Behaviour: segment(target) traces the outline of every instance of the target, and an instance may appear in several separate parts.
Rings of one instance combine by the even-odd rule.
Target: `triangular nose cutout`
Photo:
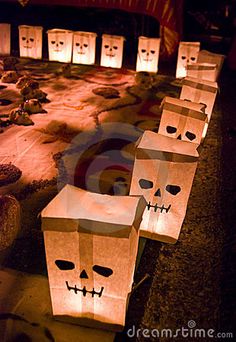
[[[161,197],[161,193],[160,189],[158,189],[155,194],[155,196]]]
[[[80,278],[83,278],[88,279],[88,276],[85,270],[83,270],[80,274]]]
[[[181,134],[176,138],[179,140],[181,140],[182,136],[181,138]]]

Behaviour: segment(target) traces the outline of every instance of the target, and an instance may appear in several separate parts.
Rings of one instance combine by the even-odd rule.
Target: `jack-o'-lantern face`
[[[100,263],[94,263],[94,256],[90,255],[91,259],[89,260],[89,247],[92,242],[90,237],[85,234],[77,233],[68,233],[70,234],[59,233],[63,235],[64,244],[63,253],[62,252],[62,245],[60,252],[55,252],[55,259],[50,265],[54,284],[50,284],[56,287],[60,287],[66,297],[72,298],[79,303],[84,300],[98,299],[99,297],[102,301],[102,297],[108,295],[109,287],[112,287],[112,278],[114,278],[113,270],[114,264],[109,263],[108,258],[106,262],[101,258]],[[82,248],[83,250],[82,240],[88,238],[88,249],[85,257],[83,257]],[[76,240],[81,249],[79,253],[73,248],[74,244],[70,239],[72,238]],[[54,240],[57,244],[57,248],[60,248],[60,243],[58,246],[59,240]],[[106,238],[103,239],[106,243]],[[104,264],[109,264],[110,267]],[[98,261],[97,256],[96,259]]]
[[[196,159],[186,162],[188,158],[186,155],[186,161],[184,154],[180,158],[174,153],[165,152],[165,149],[162,150],[162,143],[168,143],[171,149],[177,148],[181,151],[181,144],[184,151],[186,147],[191,151],[197,150],[195,146],[191,147],[191,143],[172,139],[149,131],[145,131],[144,136],[148,134],[156,139],[158,150],[145,151],[145,157],[139,155],[139,148],[135,159],[133,172],[130,191],[130,195],[143,195],[147,202],[140,228],[140,235],[146,237],[166,242],[174,242],[177,240],[186,211],[188,199],[191,189],[193,179],[196,168]]]
[[[0,23],[0,55],[10,55],[10,47],[11,39],[10,37],[11,25],[6,23]]]
[[[189,168],[185,165],[181,163],[176,163],[174,164],[168,161],[158,160],[146,160],[144,161],[136,159],[135,162],[135,175],[132,180],[130,193],[132,194],[143,195],[148,203],[143,216],[143,220],[141,224],[141,233],[145,234],[143,236],[155,238],[169,242],[173,242],[178,237],[187,205],[188,197],[190,193],[195,167],[191,164]]]
[[[122,64],[123,52],[123,47],[124,37],[120,36],[115,36],[105,35],[105,33],[102,37],[102,41],[101,62],[101,66],[105,66],[109,67],[120,68]]]
[[[160,45],[160,40],[159,38],[155,38],[139,37],[139,41],[138,50],[137,60],[136,71],[140,71],[157,72],[158,68],[158,64]]]
[[[124,298],[120,302],[120,310],[119,315],[125,314],[125,308],[122,303],[129,291],[129,279],[123,274],[129,274],[127,263],[128,258],[128,241],[127,246],[117,238],[83,233],[81,232],[45,232],[45,246],[47,250],[48,270],[54,313],[77,317],[81,317],[91,319],[108,318],[113,306],[117,298]],[[122,250],[127,259],[119,256]],[[113,320],[117,319],[113,316]],[[116,262],[119,258],[119,263]]]
[[[19,35],[20,55],[22,57],[28,57],[38,59],[42,58],[42,27],[34,26],[19,25]]]
[[[187,69],[187,64],[192,64],[197,62],[197,59],[200,48],[200,43],[198,42],[180,42],[178,52],[177,64],[176,73],[176,78],[182,78],[187,76],[187,72],[186,67]]]
[[[87,53],[88,47],[89,46],[88,42],[78,42],[74,45],[76,46],[77,53],[81,55],[85,55]]]
[[[21,39],[23,42],[23,46],[25,49],[29,49],[33,48],[35,43],[35,39],[33,35],[29,36],[31,37],[22,36]]]
[[[73,63],[90,64],[94,64],[95,60],[95,52],[96,34],[91,32],[76,32],[75,34],[74,32],[73,45]]]
[[[59,37],[55,37],[57,38],[50,40],[50,45],[54,52],[62,52],[64,49],[65,44],[65,40],[62,38],[60,39]]]
[[[108,324],[124,325],[128,296],[131,290],[138,244],[138,228],[147,202],[141,197],[103,195],[89,192],[67,184],[61,191],[43,211],[42,216],[47,265],[52,305],[54,315],[63,315],[100,322]]]
[[[72,41],[73,35],[72,31],[56,29],[53,29],[48,31],[48,42],[49,56],[49,60],[57,61],[62,62],[67,62],[67,63],[71,61],[72,49]]]
[[[163,103],[162,110],[162,114],[160,123],[158,133],[177,139],[192,142],[198,144],[200,144],[207,119],[207,115],[204,113],[205,109],[205,104],[192,103],[191,101],[166,97]]]

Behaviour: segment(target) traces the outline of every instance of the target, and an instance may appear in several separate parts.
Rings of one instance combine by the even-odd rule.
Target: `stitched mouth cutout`
[[[81,55],[85,55],[85,52],[80,51],[76,52]]]
[[[106,56],[111,57],[115,57],[115,54],[110,54],[112,53],[108,54],[110,53],[106,53]]]
[[[104,289],[104,287],[101,287],[101,290],[98,292],[94,290],[94,287],[92,291],[87,290],[85,286],[81,289],[77,288],[76,284],[74,287],[73,287],[68,284],[68,281],[66,281],[66,285],[68,290],[70,291],[73,290],[76,295],[78,292],[82,292],[84,297],[88,294],[87,293],[91,294],[93,298],[96,294],[99,297],[103,296],[102,295],[102,293]]]
[[[145,62],[149,62],[150,60],[150,62],[154,59],[150,58],[147,58],[143,59]]]
[[[159,206],[157,204],[153,205],[149,202],[147,205],[147,208],[149,211],[152,207],[154,209],[154,213],[155,211],[156,213],[159,208],[161,213],[165,210],[165,213],[169,213],[167,212],[169,211],[171,207],[171,203],[168,207],[163,206],[165,205]]]
[[[27,49],[31,49],[33,47],[31,46],[22,46]]]

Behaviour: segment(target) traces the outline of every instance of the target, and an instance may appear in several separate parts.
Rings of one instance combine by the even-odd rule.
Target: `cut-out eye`
[[[184,61],[186,58],[186,56],[181,56],[181,57]]]
[[[94,265],[92,269],[94,270],[92,271],[94,271],[100,275],[105,276],[103,277],[108,277],[112,275],[113,274],[113,270],[109,268],[97,265]]]
[[[34,42],[34,38],[30,38],[30,41],[33,42]]]
[[[149,51],[153,54],[155,54],[155,50],[151,50]]]
[[[116,50],[119,48],[117,46],[113,46],[113,49]]]
[[[55,44],[55,41],[51,41],[51,44]]]
[[[62,45],[65,43],[62,41],[58,42]]]
[[[193,61],[197,60],[196,59],[196,57],[191,57],[190,59]]]
[[[71,270],[75,268],[75,264],[72,262],[64,260],[56,260],[55,263],[57,267],[61,270]]]
[[[139,182],[140,187],[143,189],[149,189],[153,187],[153,182],[145,179],[140,179]]]
[[[141,49],[141,52],[144,53],[146,52],[146,49]]]
[[[191,102],[193,102],[189,99],[184,99],[184,101]]]
[[[166,188],[167,191],[173,195],[177,195],[181,190],[181,188],[179,186],[175,185],[167,185]]]
[[[187,131],[185,135],[186,135],[187,138],[191,141],[195,139],[196,137],[196,135],[195,134],[188,131]]]
[[[108,49],[109,47],[110,46],[106,44],[105,46],[104,44],[105,49]]]
[[[88,44],[83,44],[83,45],[86,49],[88,46]]]
[[[174,134],[177,130],[177,128],[172,126],[167,126],[166,129],[167,133],[172,134]]]
[[[22,37],[22,40],[25,41],[26,39],[26,37]]]
[[[80,43],[77,43],[74,45],[79,46],[80,46]]]

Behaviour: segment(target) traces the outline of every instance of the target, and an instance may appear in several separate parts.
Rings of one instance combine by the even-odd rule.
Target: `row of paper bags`
[[[112,196],[89,192],[67,184],[42,212],[42,228],[44,236],[50,291],[54,315],[63,319],[68,318],[74,322],[79,324],[115,330],[121,330],[125,323],[125,317],[132,286],[139,236],[172,243],[177,241],[185,215],[199,156],[197,149],[206,133],[212,112],[217,92],[217,83],[206,80],[186,77],[183,81],[180,99],[165,97],[162,106],[162,114],[158,133],[146,130],[136,143],[135,159],[129,196]]]
[[[48,35],[48,48],[49,60],[68,63],[91,64],[95,64],[96,40],[96,33],[91,32],[73,31],[62,29],[52,29],[47,31]],[[176,74],[177,78],[188,76],[192,77],[203,78],[203,74],[207,75],[207,79],[211,81],[216,81],[222,66],[224,56],[219,54],[210,53],[205,51],[200,51],[200,42],[180,42],[177,61]],[[136,71],[158,72],[158,67],[160,44],[160,38],[150,38],[141,36],[139,38],[136,65]],[[24,57],[38,59],[42,59],[42,35],[43,27],[39,26],[35,26],[19,25],[19,41],[20,57]],[[122,66],[124,37],[122,36],[102,34],[102,43],[100,65],[107,67],[119,68]],[[0,26],[0,55],[10,55],[10,24],[2,24]]]

